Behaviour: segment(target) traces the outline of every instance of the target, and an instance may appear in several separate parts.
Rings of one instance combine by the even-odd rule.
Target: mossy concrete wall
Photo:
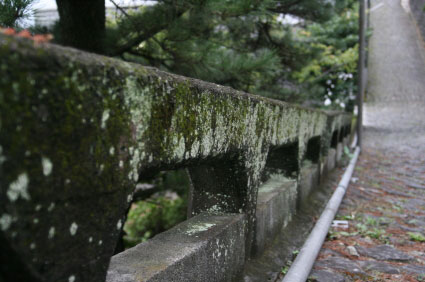
[[[31,41],[0,35],[0,220],[1,270],[4,275],[27,281],[101,281],[105,279],[107,268],[125,218],[125,212],[131,200],[134,187],[138,181],[158,170],[190,167],[193,185],[192,198],[192,216],[203,212],[218,213],[239,213],[245,215],[246,253],[250,253],[254,232],[257,191],[266,171],[269,152],[288,144],[296,144],[295,160],[297,169],[304,158],[309,140],[320,135],[320,160],[326,156],[333,132],[340,131],[352,121],[349,114],[327,113],[251,95],[234,89],[162,72],[156,69],[49,44],[38,45]],[[213,182],[208,185],[198,176],[202,174]],[[280,169],[285,173],[286,165]]]

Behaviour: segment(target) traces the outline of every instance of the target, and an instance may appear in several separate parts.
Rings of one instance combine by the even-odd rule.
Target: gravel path
[[[367,103],[365,105],[365,125],[364,148],[358,163],[351,183],[336,219],[341,220],[342,226],[331,228],[311,275],[310,281],[425,281],[425,52],[424,43],[418,39],[416,27],[412,20],[405,0],[376,0],[372,2],[371,17],[373,32],[370,43]]]

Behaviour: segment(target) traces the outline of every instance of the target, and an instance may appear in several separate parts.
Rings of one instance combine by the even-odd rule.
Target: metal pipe
[[[337,211],[344,196],[353,172],[360,152],[360,147],[356,147],[353,158],[351,160],[337,188],[330,199],[320,217],[292,265],[291,267],[281,282],[305,282],[307,279],[323,243]]]
[[[359,48],[358,53],[359,51],[358,68],[358,82],[357,105],[358,109],[357,114],[357,124],[358,146],[362,148],[362,142],[363,136],[362,132],[363,118],[363,102],[365,86],[365,77],[364,73],[365,65],[365,0],[359,0]]]

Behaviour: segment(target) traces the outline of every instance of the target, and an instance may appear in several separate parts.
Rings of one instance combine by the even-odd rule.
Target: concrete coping
[[[202,213],[149,240],[112,257],[107,276],[106,282],[122,282],[169,281],[172,276],[173,281],[229,281],[236,277],[242,271],[245,260],[244,232],[246,223],[244,214],[237,214],[215,215]]]

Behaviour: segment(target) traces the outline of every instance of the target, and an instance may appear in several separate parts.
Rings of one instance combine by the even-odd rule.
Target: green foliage
[[[313,59],[305,66],[298,71],[294,72],[293,76],[303,87],[303,91],[306,95],[305,99],[310,99],[314,101],[317,106],[336,109],[341,109],[352,110],[354,100],[356,91],[357,79],[358,43],[358,18],[356,1],[346,1],[346,7],[336,14],[328,21],[322,24],[316,23],[307,26],[305,30],[301,30],[298,34],[301,39],[311,44],[312,52],[319,52],[320,55]]]
[[[330,1],[326,0],[303,0],[299,1],[285,0],[238,0],[234,1],[214,0],[195,1],[191,0],[174,1],[158,0],[154,5],[125,9],[118,6],[117,15],[107,18],[106,25],[104,53],[125,60],[156,67],[162,70],[219,84],[230,86],[236,89],[272,98],[319,107],[351,110],[356,89],[357,59],[357,0]],[[64,40],[57,25],[52,31],[58,43]]]
[[[141,201],[133,203],[130,209],[127,220],[124,226],[124,230],[126,234],[124,237],[124,243],[127,248],[131,247],[141,242],[143,242],[157,234],[164,231],[185,220],[186,216],[187,203],[185,199],[179,197],[175,199],[166,198],[162,196],[150,201]]]
[[[348,104],[349,97],[355,90],[355,77],[357,61],[356,37],[357,27],[354,0],[337,1],[334,5],[325,0],[279,1],[244,0],[232,1],[209,0],[199,1],[186,0],[177,2],[159,1],[154,6],[144,6],[132,11],[126,10],[107,22],[107,54],[143,64],[157,67],[163,70],[220,84],[268,97],[294,102],[313,101],[313,105],[323,106],[328,87],[334,94],[332,100]],[[284,20],[286,15],[292,15],[292,20],[296,20],[299,24],[290,24]]]
[[[381,241],[384,243],[388,243],[388,235],[384,229],[379,228],[381,222],[384,222],[382,218],[378,218],[368,217],[364,218],[360,217],[359,218],[351,216],[344,216],[343,219],[350,220],[357,220],[362,221],[355,225],[357,230],[353,232],[339,231],[330,230],[327,236],[330,240],[334,240],[343,237],[347,237],[359,235],[363,237],[368,237],[376,239]]]
[[[154,6],[141,8],[108,24],[108,42],[113,43],[108,46],[108,53],[114,55],[124,50],[123,57],[128,60],[136,61],[143,64],[154,66],[167,71],[230,86],[247,91],[251,91],[265,82],[281,69],[279,58],[271,48],[250,48],[254,36],[258,36],[256,21],[272,19],[266,10],[272,1],[244,1],[227,2],[221,1],[181,1],[178,6],[173,6],[168,2],[160,2]],[[136,32],[138,25],[144,28]]]
[[[337,214],[336,219],[341,220],[354,220],[354,216],[352,215],[338,215]]]
[[[409,236],[410,240],[420,242],[425,242],[425,236],[419,233],[413,232],[407,232],[407,233]]]
[[[363,219],[363,223],[357,223],[356,227],[359,233],[360,234],[364,237],[368,237],[372,238],[377,239],[385,243],[389,242],[388,241],[388,237],[385,230],[380,228],[379,227],[381,223],[382,222],[383,222],[381,218],[365,217],[367,218]]]
[[[347,147],[349,146],[344,146],[344,156],[346,156],[350,159],[352,159],[354,156],[353,152],[352,154],[349,148]]]
[[[31,5],[34,0],[0,0],[0,27],[12,27],[14,28],[18,27],[21,20],[29,16],[31,9]]]
[[[126,249],[139,243],[143,242],[159,233],[163,232],[181,222],[186,220],[189,179],[184,170],[178,170],[176,171],[170,171],[162,172],[152,180],[156,193],[147,199],[134,202],[130,208],[124,228],[126,234],[123,239]]]
[[[191,0],[173,1],[159,0],[153,5],[124,9],[118,6],[116,15],[106,19],[105,44],[102,48],[105,54],[145,65],[157,67],[162,70],[228,86],[251,93],[295,103],[303,103],[311,106],[351,110],[356,89],[357,61],[357,35],[358,31],[357,0],[330,1],[326,0],[303,0],[299,1],[285,0],[238,0],[234,1],[214,0],[195,1]],[[56,42],[63,42],[62,30],[56,26],[49,30],[42,31],[54,33]],[[33,0],[3,0],[4,3],[29,3]]]

